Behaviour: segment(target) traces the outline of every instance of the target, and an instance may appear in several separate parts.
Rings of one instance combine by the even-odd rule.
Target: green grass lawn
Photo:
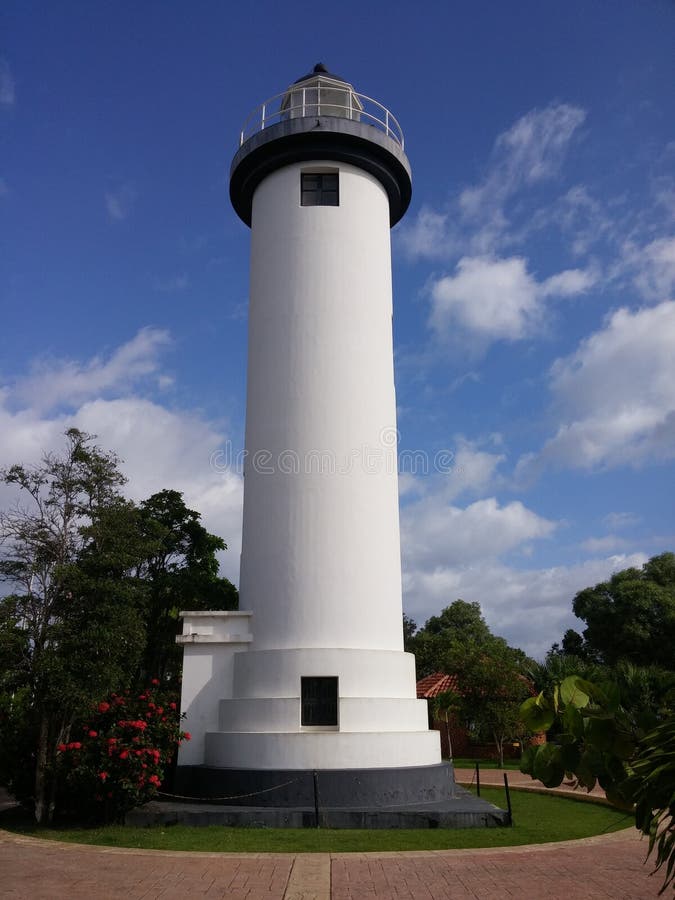
[[[476,760],[469,758],[453,758],[452,762],[455,768],[475,769]],[[519,771],[520,764],[520,760],[505,760],[503,768],[503,771],[514,770]],[[480,769],[498,769],[498,763],[494,760],[487,760],[479,759]]]
[[[79,843],[148,849],[221,852],[351,852],[452,849],[501,847],[581,838],[626,828],[632,824],[632,817],[606,806],[575,802],[565,798],[513,791],[511,795],[515,824],[514,828],[394,830],[282,829],[172,826],[145,828],[114,826],[91,829],[57,829],[37,828],[11,810],[0,815],[0,827],[43,838]],[[483,788],[481,797],[504,808],[504,791],[499,789]]]

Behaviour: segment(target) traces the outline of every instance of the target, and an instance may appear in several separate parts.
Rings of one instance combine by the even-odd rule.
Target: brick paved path
[[[403,900],[502,900],[509,898],[520,900],[655,900],[661,883],[649,875],[650,869],[643,864],[646,845],[640,842],[636,832],[630,831],[623,834],[566,843],[496,850],[440,851],[399,854],[332,855],[332,900],[362,900],[380,898]]]
[[[86,900],[174,898],[227,898],[231,900],[374,900],[385,897],[400,900],[499,900],[512,897],[524,900],[655,900],[660,882],[649,876],[649,868],[642,865],[646,846],[632,829],[621,833],[580,841],[497,850],[443,851],[377,854],[217,854],[127,850],[55,843],[0,832],[0,897],[27,900]]]
[[[105,848],[44,841],[0,831],[0,897],[27,900],[86,900],[194,898],[240,900],[376,900],[383,898],[411,900],[559,900],[655,900],[662,879],[649,876],[650,867],[643,865],[647,845],[632,828],[622,832],[578,841],[499,849],[353,854],[249,854],[183,853]],[[502,772],[482,770],[481,782],[503,784]],[[516,772],[508,772],[510,782],[533,783]],[[470,783],[472,772],[457,771],[458,779]]]

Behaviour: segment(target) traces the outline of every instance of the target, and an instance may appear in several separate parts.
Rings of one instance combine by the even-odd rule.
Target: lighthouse
[[[388,108],[356,91],[350,82],[320,66],[262,105],[245,122],[231,167],[230,196],[234,210],[251,231],[243,528],[239,612],[183,612],[184,677],[182,703],[194,739],[180,750],[178,777],[186,796],[229,798],[235,804],[287,810],[275,823],[290,823],[288,810],[334,810],[330,824],[354,824],[379,809],[381,824],[410,824],[415,804],[442,804],[454,795],[451,766],[441,762],[439,733],[428,728],[427,702],[416,698],[415,658],[403,649],[395,394],[392,337],[391,227],[403,217],[411,198],[411,171],[400,126]]]

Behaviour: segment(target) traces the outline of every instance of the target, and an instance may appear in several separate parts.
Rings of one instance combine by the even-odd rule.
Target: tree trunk
[[[34,796],[35,808],[35,819],[38,824],[43,824],[51,821],[51,813],[48,795],[47,775],[49,743],[49,717],[44,713],[41,718],[37,752]]]
[[[496,733],[493,733],[493,737],[498,751],[498,768],[501,769],[504,767],[503,744],[503,738],[498,737]]]
[[[449,717],[447,711],[445,715],[446,731],[447,739],[448,743],[448,747],[449,759],[452,760],[453,756],[451,737],[449,725]]]

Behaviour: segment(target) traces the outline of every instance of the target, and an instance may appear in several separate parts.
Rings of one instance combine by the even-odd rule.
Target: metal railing
[[[366,95],[358,93],[349,88],[338,86],[331,82],[319,83],[314,82],[305,87],[297,85],[267,100],[253,111],[245,121],[240,133],[240,146],[248,139],[271,125],[294,118],[330,116],[362,121],[377,128],[401,146],[404,150],[404,139],[402,129],[393,114],[384,106]]]

